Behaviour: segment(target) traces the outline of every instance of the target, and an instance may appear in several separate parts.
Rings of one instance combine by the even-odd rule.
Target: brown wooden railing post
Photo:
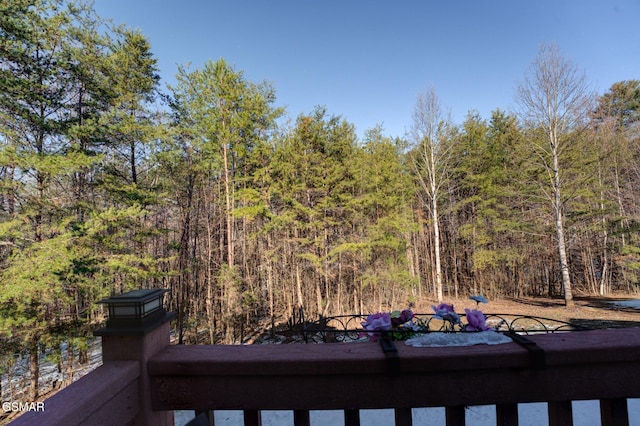
[[[244,426],[261,426],[262,423],[261,418],[261,412],[258,410],[244,410],[243,412],[244,422]]]
[[[600,399],[601,423],[602,426],[629,426],[629,422],[627,400],[623,398],[617,399]]]
[[[412,421],[412,408],[396,408],[395,411],[395,426],[412,426],[413,422]]]
[[[360,413],[358,409],[345,409],[344,412],[345,422],[345,426],[360,426]]]
[[[294,426],[310,426],[310,414],[309,410],[294,410]]]
[[[496,404],[496,408],[497,426],[518,426],[518,405],[515,403],[511,403],[509,404]]]
[[[446,426],[465,426],[466,417],[465,412],[465,406],[445,406]]]
[[[573,425],[573,420],[572,405],[571,401],[562,401],[560,402],[549,402],[548,406],[549,426],[569,426]]]
[[[102,357],[104,363],[115,361],[138,361],[140,365],[139,396],[139,412],[134,421],[134,425],[174,426],[174,420],[173,411],[156,411],[152,410],[150,397],[151,393],[147,364],[148,359],[170,344],[170,334],[169,321],[174,315],[165,311],[162,305],[162,296],[165,290],[137,290],[106,299],[102,302],[109,306],[109,319],[106,326],[94,332],[95,336],[102,336]]]

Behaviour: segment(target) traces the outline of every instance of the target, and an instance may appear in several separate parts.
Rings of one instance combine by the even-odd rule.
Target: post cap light
[[[107,305],[109,314],[106,327],[96,331],[94,334],[98,335],[111,334],[134,334],[143,333],[169,320],[173,315],[167,314],[163,306],[163,300],[164,294],[169,290],[159,289],[141,289],[109,297],[98,302]]]

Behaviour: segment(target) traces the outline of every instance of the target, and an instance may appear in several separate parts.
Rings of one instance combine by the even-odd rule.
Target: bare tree
[[[415,153],[413,164],[418,180],[423,190],[428,202],[432,224],[433,234],[433,247],[435,267],[434,282],[434,291],[439,302],[443,300],[443,291],[440,242],[440,228],[438,206],[438,199],[441,188],[446,180],[448,159],[450,151],[449,145],[445,143],[448,121],[444,117],[437,94],[432,87],[419,94],[412,115],[413,120],[411,135],[415,144]]]
[[[564,58],[555,45],[543,45],[523,81],[517,88],[517,101],[521,108],[521,116],[531,127],[545,130],[545,137],[542,141],[533,137],[531,143],[534,150],[544,167],[549,177],[550,190],[548,195],[554,215],[556,236],[562,277],[565,305],[570,307],[574,304],[573,300],[565,237],[564,210],[565,200],[563,190],[564,184],[561,157],[566,148],[573,142],[570,135],[583,126],[588,114],[592,96],[584,74],[571,61]]]

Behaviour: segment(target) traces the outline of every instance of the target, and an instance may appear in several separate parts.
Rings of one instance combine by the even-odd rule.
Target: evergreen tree
[[[614,83],[607,92],[598,99],[597,106],[592,115],[597,120],[603,120],[607,118],[615,118],[618,128],[628,128],[632,126],[640,120],[640,80],[629,80]]]
[[[398,287],[408,290],[415,296],[420,277],[414,265],[415,261],[410,250],[410,235],[417,230],[411,212],[412,201],[416,191],[411,174],[407,167],[403,153],[404,144],[399,140],[393,140],[383,135],[381,126],[366,131],[364,143],[358,151],[356,159],[356,188],[357,194],[352,203],[359,219],[355,224],[354,233],[344,248],[363,254],[360,269],[360,280],[365,285],[370,286],[370,293],[380,297],[389,294],[385,291]],[[394,300],[386,302],[392,304]]]
[[[599,288],[601,293],[605,293],[614,276],[621,285],[635,285],[639,282],[640,262],[640,242],[637,237],[637,232],[640,215],[638,208],[638,164],[640,160],[640,80],[630,80],[614,83],[608,91],[597,99],[597,106],[592,115],[592,125],[593,137],[600,149],[599,176],[602,188],[600,209],[602,213],[604,250],[602,256]],[[608,249],[613,252],[607,257]],[[612,270],[607,270],[610,262]],[[611,202],[615,208],[609,206]]]
[[[39,382],[39,351],[46,346],[59,344],[55,333],[80,334],[89,332],[81,324],[93,317],[94,301],[111,290],[113,276],[107,263],[114,259],[103,256],[108,247],[95,244],[97,235],[104,230],[104,221],[97,226],[97,218],[105,219],[104,199],[97,195],[100,191],[95,176],[105,157],[101,148],[108,135],[100,118],[112,108],[114,99],[124,96],[122,91],[134,89],[114,86],[108,59],[111,47],[109,35],[100,33],[101,20],[87,4],[49,0],[0,2],[0,84],[3,88],[0,94],[0,159],[4,177],[2,198],[5,211],[0,234],[5,249],[2,260],[0,302],[7,316],[0,317],[0,332],[19,340],[30,353],[31,397],[36,400]],[[140,257],[125,260],[131,271],[145,269],[147,265],[140,267]],[[136,67],[140,64],[119,64],[123,73],[126,66]],[[138,212],[130,212],[133,217],[139,218]],[[122,238],[120,244],[129,242],[128,238]]]
[[[191,235],[191,220],[196,196],[201,190],[207,204],[216,211],[216,217],[209,217],[204,221],[203,226],[219,228],[219,232],[209,234],[211,239],[216,238],[224,249],[216,252],[215,259],[211,248],[207,264],[217,264],[217,286],[220,290],[219,300],[238,301],[245,290],[240,277],[236,258],[239,242],[237,217],[243,215],[236,210],[243,207],[237,194],[255,170],[254,155],[282,111],[272,106],[275,96],[271,87],[266,84],[259,85],[246,81],[242,72],[236,71],[222,59],[214,62],[208,61],[203,68],[190,72],[185,68],[181,68],[177,76],[178,83],[172,89],[171,105],[175,120],[174,134],[185,153],[180,154],[189,164],[188,184],[185,200],[179,252],[179,270],[184,274],[188,269]],[[177,283],[179,321],[186,316],[190,283],[182,274]],[[232,312],[235,303],[224,303],[221,307],[227,331],[233,331],[230,326],[240,312]],[[209,326],[213,328],[213,314]]]
[[[91,160],[81,153],[73,155],[67,133],[77,118],[79,111],[73,95],[78,83],[75,65],[71,54],[73,41],[71,34],[78,13],[83,12],[71,6],[64,10],[62,2],[52,0],[40,2],[22,1],[0,3],[0,57],[3,61],[0,70],[0,109],[3,122],[0,126],[2,146],[2,160],[15,170],[15,178],[21,185],[12,185],[11,198],[18,201],[10,208],[13,212],[11,220],[4,223],[1,238],[11,245],[12,250],[6,253],[4,268],[0,273],[1,282],[0,303],[7,316],[0,317],[0,331],[22,340],[30,355],[30,396],[34,401],[38,394],[40,340],[46,338],[58,321],[69,321],[69,295],[74,293],[75,283],[72,276],[71,227],[74,217],[66,196],[68,176],[91,164]]]
[[[293,287],[298,311],[326,313],[333,289],[337,270],[335,262],[330,257],[331,250],[346,239],[343,231],[352,223],[352,211],[348,205],[353,196],[354,177],[353,162],[356,138],[353,126],[340,117],[332,116],[328,117],[325,109],[319,107],[309,115],[300,115],[293,130],[276,149],[272,166],[274,187],[272,205],[274,213],[278,216],[277,223],[285,239],[290,242],[286,255],[294,268]],[[305,306],[306,294],[315,296],[315,307]],[[296,258],[304,260],[299,262]]]
[[[517,256],[510,248],[502,246],[502,234],[512,229],[513,224],[510,220],[510,207],[507,202],[513,195],[509,176],[515,172],[509,163],[515,139],[504,134],[509,131],[509,126],[515,127],[515,118],[506,116],[502,111],[494,111],[490,124],[483,120],[476,114],[469,114],[462,126],[458,141],[455,145],[453,156],[457,159],[453,174],[459,199],[456,207],[464,222],[460,224],[459,233],[464,247],[468,247],[472,268],[469,272],[464,270],[463,275],[472,277],[472,292],[480,294],[495,294],[498,290],[496,279],[502,269]]]
[[[154,124],[151,115],[150,107],[155,98],[159,81],[157,61],[152,54],[149,41],[141,33],[124,28],[117,28],[116,33],[117,37],[112,41],[106,63],[111,93],[111,110],[102,117],[109,129],[106,163],[113,179],[124,182],[132,188],[138,187],[140,182],[139,171],[140,163],[148,152],[148,144],[156,137]],[[127,164],[128,171],[122,169],[121,164]]]

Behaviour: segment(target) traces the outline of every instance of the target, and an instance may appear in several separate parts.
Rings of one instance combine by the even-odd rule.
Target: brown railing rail
[[[156,410],[193,409],[197,410],[240,409],[247,410],[245,421],[256,418],[255,412],[262,409],[295,409],[299,425],[308,423],[308,410],[348,409],[346,418],[357,425],[357,410],[371,408],[396,408],[396,424],[411,424],[411,407],[447,407],[447,424],[464,424],[464,406],[496,404],[498,424],[517,424],[517,403],[549,401],[549,425],[572,425],[571,400],[601,400],[602,425],[627,424],[626,397],[640,397],[640,329],[617,329],[530,336],[531,340],[544,352],[544,365],[536,365],[531,351],[516,343],[490,346],[435,348],[413,348],[398,342],[395,368],[378,343],[298,345],[212,346],[169,346],[148,361],[152,406]]]
[[[640,329],[612,329],[529,336],[529,344],[510,343],[492,346],[417,348],[396,341],[396,351],[384,351],[379,342],[356,343],[226,346],[169,346],[169,324],[165,322],[153,330],[121,336],[103,333],[103,366],[63,390],[45,402],[45,412],[28,412],[15,421],[15,425],[127,424],[148,425],[173,424],[172,410],[191,410],[203,412],[224,409],[245,410],[245,424],[260,424],[260,410],[293,409],[296,425],[309,425],[309,410],[341,409],[345,411],[345,425],[359,424],[359,409],[395,408],[397,425],[412,425],[412,407],[446,407],[446,425],[464,425],[465,406],[495,404],[499,425],[518,425],[517,403],[548,401],[550,426],[573,424],[571,400],[599,400],[602,425],[628,425],[627,398],[640,398]]]

